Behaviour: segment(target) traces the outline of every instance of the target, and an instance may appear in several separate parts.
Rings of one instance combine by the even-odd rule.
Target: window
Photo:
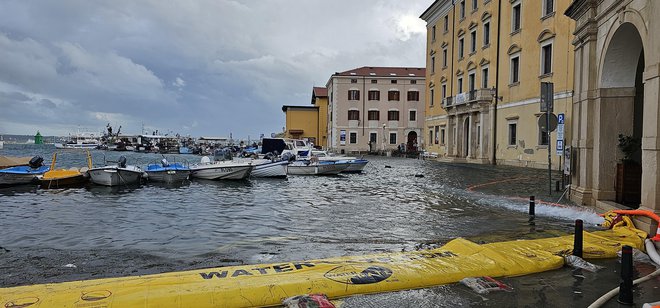
[[[447,14],[444,18],[444,31],[445,33],[449,31],[448,30],[449,18]]]
[[[391,84],[397,84],[397,80],[396,79],[392,79],[394,80],[391,80]]]
[[[459,40],[458,49],[458,58],[461,59],[463,58],[464,50],[464,38],[461,37]]]
[[[478,9],[478,0],[472,0],[472,10],[475,11]]]
[[[489,71],[488,67],[484,67],[482,70],[482,87],[483,89],[487,89],[488,87],[488,75]]]
[[[410,110],[409,113],[409,121],[411,122],[415,122],[416,120],[416,110]]]
[[[490,42],[490,22],[485,22],[483,26],[483,45],[485,46],[489,46]]]
[[[519,1],[513,5],[512,10],[512,15],[511,13],[512,19],[512,32],[515,32],[521,29],[521,2]]]
[[[475,86],[476,74],[474,73],[470,73],[468,76],[468,91],[472,92],[473,91],[475,90]],[[472,98],[470,99],[474,99],[476,98]]]
[[[543,0],[543,16],[547,16],[553,13],[554,11],[554,0]]]
[[[348,100],[358,100],[360,99],[360,95],[359,90],[349,90],[348,93]]]
[[[461,0],[459,5],[460,11],[459,10],[460,14],[460,18],[462,19],[465,18],[465,0]]]
[[[379,111],[377,110],[369,110],[368,113],[368,120],[373,121],[378,121],[379,119]]]
[[[351,83],[357,83],[357,79],[351,79]]]
[[[431,72],[432,74],[435,73],[435,57],[431,57]]]
[[[352,144],[356,144],[357,142],[357,133],[355,132],[350,132],[349,135],[349,143]]]
[[[428,141],[429,139],[429,143],[430,145],[432,141],[430,140],[433,140],[433,129],[430,129],[429,132],[429,137]]]
[[[457,79],[457,91],[458,89],[457,93],[462,93],[463,91],[463,78],[461,77]]]
[[[445,130],[443,127],[440,131],[440,144],[443,145],[446,143],[445,136]]]
[[[442,99],[444,100],[447,96],[447,88],[446,83],[444,83],[441,85],[441,89]]]
[[[514,146],[516,145],[517,135],[516,137],[517,131],[517,123],[515,122],[509,122],[508,125],[508,134],[509,132],[508,139],[508,145],[510,146]]]
[[[390,133],[390,144],[397,144],[397,134],[395,133]]]
[[[377,84],[377,80],[376,79],[372,79],[371,82],[373,84]]]
[[[471,43],[471,47],[470,49],[471,53],[477,52],[476,51],[476,47],[477,41],[476,30],[474,31],[472,31],[470,35]]]
[[[399,111],[395,110],[392,110],[388,111],[388,121],[399,121]]]
[[[388,101],[399,101],[400,99],[400,92],[397,90],[391,90],[389,91],[388,92]]]
[[[430,96],[429,105],[431,108],[434,104],[434,89],[430,89]]]
[[[435,24],[432,28],[432,34],[431,32],[432,41],[435,41],[436,39],[436,28]]]
[[[348,120],[359,120],[359,110],[349,110],[348,113]]]
[[[377,133],[375,132],[371,132],[370,134],[369,141],[372,143],[376,143],[377,141]]]
[[[541,54],[541,74],[543,75],[552,73],[552,43],[549,43],[543,46],[542,45]]]
[[[417,91],[408,91],[407,96],[408,101],[419,101],[419,92]]]
[[[417,84],[417,80],[412,80],[411,79],[410,84]]]
[[[376,90],[369,90],[368,93],[368,100],[372,101],[375,100],[377,101],[380,100],[380,91]]]
[[[435,133],[434,144],[438,144],[439,142],[439,126],[435,126]]]
[[[548,144],[548,136],[547,132],[543,132],[539,127],[539,134],[538,141],[540,146],[547,146]]]
[[[481,125],[477,125],[477,145],[480,145],[481,143]]]
[[[447,66],[448,53],[446,48],[444,48],[443,51],[443,68],[446,68]]]
[[[519,72],[520,58],[519,56],[515,56],[511,58],[511,64],[510,81],[511,85],[519,82]]]

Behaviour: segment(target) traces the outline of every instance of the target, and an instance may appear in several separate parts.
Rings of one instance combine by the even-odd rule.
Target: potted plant
[[[642,169],[640,164],[633,159],[633,157],[641,148],[641,139],[631,136],[619,134],[618,139],[618,147],[624,156],[617,165],[615,186],[616,192],[616,202],[622,204],[634,207],[638,207],[641,200],[641,175]]]

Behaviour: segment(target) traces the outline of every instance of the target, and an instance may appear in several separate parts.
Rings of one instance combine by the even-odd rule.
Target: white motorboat
[[[252,177],[286,177],[289,161],[273,161],[266,159],[255,159],[251,162],[254,164],[254,168],[251,174]]]
[[[190,168],[184,166],[180,163],[170,163],[165,159],[163,159],[160,164],[149,164],[147,167],[146,172],[148,175],[149,181],[163,182],[168,183],[181,183],[189,178],[191,172]]]
[[[99,185],[111,186],[126,185],[139,184],[141,180],[147,176],[145,172],[139,167],[132,165],[127,165],[125,156],[121,156],[117,164],[94,168],[89,169],[88,173],[89,173],[92,182]]]
[[[211,161],[209,157],[204,156],[199,164],[190,165],[191,177],[212,180],[241,180],[249,177],[254,166],[251,162],[218,161]]]
[[[311,160],[297,160],[289,163],[288,168],[288,174],[293,175],[334,175],[338,174],[348,168],[351,165],[346,161],[341,161],[337,162],[331,161],[320,161],[313,159]]]
[[[321,151],[313,150],[312,153],[312,157],[317,157],[319,161],[347,162],[351,165],[342,172],[344,173],[361,173],[369,161],[361,158],[342,156],[333,156],[325,151]]]

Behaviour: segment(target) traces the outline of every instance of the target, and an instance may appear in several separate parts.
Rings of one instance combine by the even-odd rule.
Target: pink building
[[[328,142],[327,147],[331,150],[344,153],[394,150],[404,147],[408,151],[417,151],[422,145],[425,105],[425,68],[407,67],[363,67],[333,74],[326,84],[329,100],[328,123]]]

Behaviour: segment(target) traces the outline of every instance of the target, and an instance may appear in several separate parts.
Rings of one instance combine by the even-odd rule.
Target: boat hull
[[[312,163],[306,164],[304,162],[300,163],[289,164],[288,169],[288,174],[293,175],[336,175],[349,167],[350,163]]]
[[[257,165],[256,164],[253,170],[251,176],[254,177],[262,177],[279,178],[283,178],[287,176],[288,162],[286,161],[279,161],[273,162],[267,161]]]
[[[55,147],[58,149],[95,149],[101,144],[67,144],[55,143]]]
[[[45,178],[41,178],[40,184],[41,188],[48,189],[64,188],[75,187],[82,187],[86,183],[88,179],[82,174],[78,174],[76,175],[66,176],[43,179]]]
[[[345,169],[342,173],[361,173],[368,163],[368,161],[366,160],[351,160],[353,161],[349,161],[349,167]]]
[[[191,177],[196,178],[211,180],[242,180],[248,178],[253,170],[254,166],[250,165],[232,165],[226,166],[222,164],[210,164],[204,165],[191,166]]]
[[[89,169],[89,174],[93,183],[99,185],[110,186],[114,186],[138,184],[141,180],[144,172],[136,167],[134,168],[121,168],[110,166],[108,167]]]
[[[37,180],[37,175],[31,174],[16,174],[4,173],[0,173],[0,186],[7,186],[18,185],[29,184]]]
[[[168,183],[179,183],[189,179],[191,172],[190,170],[163,170],[161,171],[147,171],[149,181],[161,182]]]

